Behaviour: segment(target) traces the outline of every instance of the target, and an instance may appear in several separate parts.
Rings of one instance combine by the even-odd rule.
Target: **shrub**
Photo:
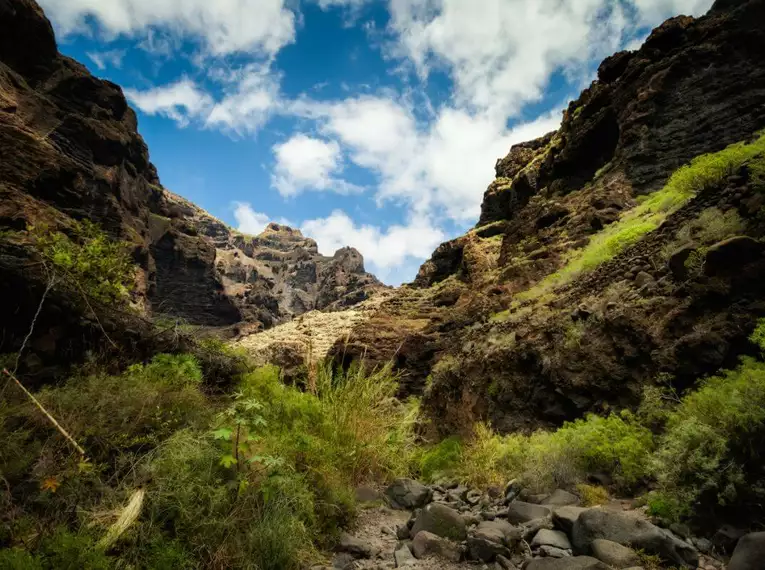
[[[738,368],[703,381],[699,389],[685,396],[679,406],[671,413],[655,461],[655,473],[661,487],[663,501],[672,505],[672,512],[680,514],[703,508],[715,508],[742,502],[742,498],[761,493],[765,484],[757,473],[760,442],[765,438],[765,363],[745,357]],[[657,507],[658,511],[667,512],[669,508]]]
[[[103,303],[125,303],[128,299],[128,292],[134,286],[135,268],[131,260],[128,245],[122,242],[113,240],[95,224],[87,219],[79,222],[73,221],[70,228],[71,236],[51,230],[44,226],[30,226],[28,230],[35,249],[51,272],[55,273],[58,284],[71,290],[78,296],[82,295]]]
[[[432,447],[423,452],[419,460],[419,468],[421,477],[427,481],[432,481],[441,476],[450,476],[460,461],[462,452],[462,443],[460,439],[456,437],[449,437]]]
[[[760,319],[757,324],[755,329],[750,337],[750,341],[759,347],[761,351],[765,352],[765,319]]]
[[[516,297],[530,299],[567,283],[581,274],[592,270],[641,240],[643,236],[659,227],[667,217],[683,206],[699,192],[719,184],[728,175],[732,174],[749,161],[759,164],[765,154],[765,133],[751,143],[736,143],[718,152],[699,156],[675,172],[664,187],[641,200],[638,206],[624,214],[621,219],[595,235],[585,247],[572,253],[566,265],[557,272],[542,280],[534,289]]]
[[[583,506],[587,507],[592,506],[602,505],[608,502],[609,496],[607,490],[600,486],[595,486],[581,483],[577,485],[576,488],[581,500]]]
[[[463,480],[475,486],[500,485],[513,478],[521,478],[529,488],[540,492],[550,491],[557,487],[567,487],[583,480],[588,472],[607,472],[613,476],[617,484],[624,488],[632,487],[649,473],[649,460],[653,447],[653,437],[647,429],[639,425],[630,414],[601,417],[594,415],[566,424],[555,432],[539,431],[527,436],[516,433],[500,437],[483,424],[476,424],[473,438],[465,443],[455,472]]]

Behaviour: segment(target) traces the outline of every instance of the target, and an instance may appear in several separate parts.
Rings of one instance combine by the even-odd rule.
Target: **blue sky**
[[[638,48],[648,31],[671,15],[702,15],[713,0],[173,0],[39,0],[57,31],[61,51],[83,62],[93,73],[121,85],[139,117],[139,130],[146,140],[163,184],[243,232],[258,234],[270,220],[288,223],[316,239],[323,254],[348,244],[361,250],[368,269],[392,285],[411,280],[420,265],[441,242],[459,235],[476,223],[483,193],[493,178],[494,162],[515,144],[557,128],[563,108],[590,82],[601,59],[617,50]]]

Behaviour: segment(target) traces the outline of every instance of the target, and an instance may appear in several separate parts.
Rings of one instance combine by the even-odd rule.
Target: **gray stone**
[[[355,557],[348,553],[338,553],[333,559],[332,564],[332,568],[336,570],[352,570],[354,567]]]
[[[439,536],[459,541],[464,540],[467,535],[466,526],[465,522],[460,513],[453,509],[444,505],[438,504],[431,504],[420,511],[411,530],[410,536],[414,537],[421,531],[427,531]]]
[[[403,546],[394,552],[394,559],[396,568],[411,566],[415,565],[417,561],[407,546]]]
[[[593,555],[600,560],[618,570],[639,565],[640,560],[636,553],[631,549],[618,543],[603,539],[595,539],[591,545]]]
[[[513,479],[506,485],[504,494],[505,500],[505,504],[508,504],[514,500],[518,496],[522,489],[520,485],[516,479]]]
[[[537,532],[531,543],[531,547],[547,545],[561,549],[568,550],[572,548],[572,546],[567,536],[564,532],[552,530],[542,529]]]
[[[707,251],[704,266],[704,274],[711,275],[733,274],[743,266],[761,258],[765,247],[762,243],[748,236],[735,236],[711,246]]]
[[[460,551],[457,545],[432,533],[425,531],[420,531],[414,538],[412,544],[412,552],[417,559],[433,555],[443,558],[452,562],[459,562],[461,555]]]
[[[474,513],[469,512],[462,515],[463,519],[468,527],[473,526],[479,524],[483,520],[482,516],[477,515]]]
[[[406,525],[399,525],[396,529],[396,538],[399,540],[407,540],[410,536],[410,528]]]
[[[410,479],[402,478],[396,480],[386,489],[385,494],[389,500],[392,507],[403,510],[407,510],[422,507],[428,503],[432,497],[432,490],[418,482]]]
[[[579,497],[562,489],[557,489],[539,504],[547,506],[558,507],[574,505],[578,505],[580,501]]]
[[[540,546],[538,550],[539,554],[548,557],[559,558],[568,557],[572,555],[572,551],[569,549],[563,549],[548,545]]]
[[[497,555],[496,559],[496,563],[498,563],[503,570],[518,570],[516,566],[512,561],[505,557],[501,555]]]
[[[502,556],[508,558],[512,556],[512,552],[506,547],[501,544],[494,541],[485,539],[480,536],[470,535],[467,540],[468,551],[471,559],[478,560],[485,562],[491,562],[495,560],[497,556]]]
[[[338,545],[338,550],[349,554],[356,558],[371,558],[374,552],[374,550],[370,544],[347,533],[342,533]]]
[[[522,538],[527,541],[529,541],[541,530],[553,530],[554,528],[551,517],[547,517],[542,519],[535,519],[526,523],[523,523],[520,527],[522,534]]]
[[[519,501],[514,501],[508,506],[507,513],[507,520],[514,524],[518,524],[528,522],[537,519],[545,518],[551,516],[551,510],[547,507]]]
[[[586,510],[580,514],[573,526],[572,541],[577,552],[590,552],[594,539],[605,539],[624,545],[628,544],[638,549],[644,550],[650,554],[657,554],[671,562],[695,568],[698,562],[698,552],[689,544],[671,535],[647,521],[623,513],[594,508]]]
[[[521,530],[514,526],[503,520],[495,520],[493,521],[483,521],[479,523],[477,527],[473,530],[472,535],[505,545],[512,548],[521,540]]]
[[[695,541],[695,545],[700,552],[707,554],[712,551],[712,543],[708,539],[704,538],[700,538]]]
[[[765,532],[757,532],[744,535],[738,542],[728,565],[728,570],[761,570],[765,564]]]
[[[636,275],[635,280],[635,285],[639,288],[654,282],[654,278],[648,272],[642,271]]]
[[[685,246],[672,253],[669,258],[667,264],[674,279],[681,282],[687,280],[689,276],[689,271],[685,264],[695,249],[691,246]]]
[[[545,504],[543,503],[550,495],[548,494],[529,494],[525,495],[521,495],[524,501],[532,504]]]
[[[371,487],[367,486],[361,486],[356,488],[355,493],[356,501],[360,503],[373,503],[381,500],[381,494],[375,489]]]
[[[610,570],[607,566],[597,559],[587,556],[575,556],[577,557],[554,558],[541,558],[532,560],[525,568],[525,570]]]

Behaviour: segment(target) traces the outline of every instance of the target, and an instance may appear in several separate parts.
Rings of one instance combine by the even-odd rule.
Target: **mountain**
[[[560,130],[514,147],[496,163],[496,177],[484,195],[480,222],[467,234],[441,245],[421,268],[415,281],[384,302],[373,317],[357,324],[349,339],[339,339],[332,353],[339,362],[362,357],[377,364],[392,360],[403,377],[403,393],[423,394],[423,406],[443,435],[458,432],[476,420],[488,420],[502,432],[559,424],[590,412],[635,406],[644,386],[669,377],[679,391],[756,349],[746,340],[765,310],[762,298],[765,189],[761,173],[764,140],[715,155],[733,143],[751,143],[765,124],[765,2],[759,0],[718,1],[704,18],[675,17],[654,30],[639,50],[618,53],[601,63],[596,80],[565,110]]]
[[[384,286],[374,277],[364,271],[363,257],[353,248],[343,248],[330,257],[319,255],[316,243],[290,228],[272,224],[260,236],[247,236],[233,230],[189,202],[163,188],[138,129],[136,115],[128,105],[119,86],[91,75],[84,66],[58,52],[52,27],[37,4],[31,0],[0,1],[0,222],[5,236],[23,234],[28,225],[45,226],[71,233],[73,221],[86,219],[95,222],[113,238],[128,243],[138,270],[133,304],[146,316],[164,314],[197,326],[235,326],[249,330],[268,327],[314,309],[331,310],[355,304]],[[4,353],[18,349],[40,300],[42,278],[30,266],[28,248],[3,238],[0,260],[0,292],[19,301],[17,306],[4,304],[2,314],[5,330]],[[57,336],[72,337],[60,331]]]

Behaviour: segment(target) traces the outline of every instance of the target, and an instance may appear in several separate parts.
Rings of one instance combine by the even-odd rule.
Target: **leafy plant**
[[[28,231],[35,249],[49,269],[56,277],[58,283],[76,293],[105,304],[112,303],[127,303],[128,294],[134,283],[135,268],[131,260],[127,244],[113,240],[95,224],[87,220],[72,222],[70,229],[71,236],[42,226],[29,226]]]

